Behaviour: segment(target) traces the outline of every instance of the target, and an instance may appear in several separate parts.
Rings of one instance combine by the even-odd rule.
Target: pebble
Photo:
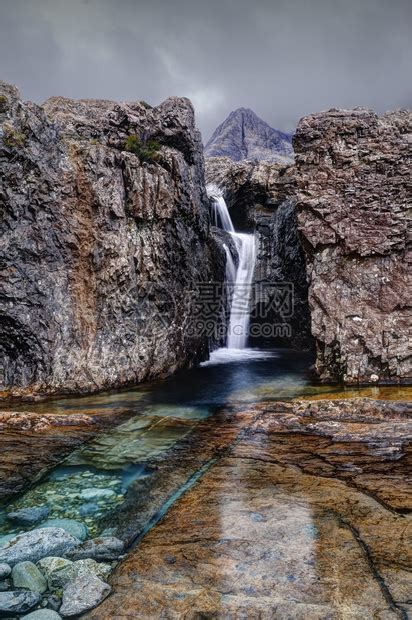
[[[50,528],[61,528],[63,529],[74,537],[79,539],[80,541],[84,541],[88,535],[88,531],[86,526],[82,523],[78,521],[71,519],[67,519],[64,518],[60,519],[51,519],[40,525],[37,529]]]
[[[0,616],[4,617],[4,616],[24,613],[30,610],[40,602],[41,598],[40,594],[28,591],[23,591],[18,591],[0,592]]]
[[[114,497],[116,494],[112,489],[106,489],[98,488],[92,487],[94,488],[87,488],[83,490],[79,493],[79,497],[87,501],[93,501],[110,498]]]
[[[56,595],[52,595],[47,598],[46,603],[47,607],[48,607],[53,610],[58,611],[61,605],[61,597],[60,597]]]
[[[15,536],[7,545],[0,550],[0,563],[4,562],[12,566],[20,562],[25,561],[35,562],[47,556],[62,556],[79,545],[79,539],[75,538],[61,528],[51,528],[38,529]]]
[[[82,516],[86,516],[91,515],[95,513],[100,509],[98,505],[99,504],[89,502],[82,505],[79,509],[79,514]]]
[[[24,508],[11,512],[6,515],[6,519],[15,525],[28,527],[36,525],[47,518],[49,514],[49,508],[46,506],[35,506],[37,507]]]
[[[100,537],[89,540],[74,548],[67,552],[68,557],[73,560],[78,560],[90,558],[99,561],[109,561],[118,559],[124,550],[124,542],[115,537]]]
[[[95,575],[90,574],[79,576],[69,583],[63,590],[63,602],[59,613],[64,617],[78,615],[97,606],[101,602],[110,594],[111,590],[110,586]]]
[[[44,593],[47,589],[47,581],[35,564],[29,561],[25,561],[15,565],[12,571],[12,579],[15,588],[21,588],[30,590],[31,592]]]

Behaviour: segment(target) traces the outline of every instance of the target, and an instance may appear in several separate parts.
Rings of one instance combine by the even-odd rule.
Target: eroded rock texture
[[[313,334],[317,342],[317,370],[322,380],[339,379],[349,384],[357,382],[404,382],[412,379],[410,294],[411,288],[410,250],[408,246],[408,216],[411,200],[411,137],[412,113],[406,111],[392,112],[379,117],[370,110],[357,109],[352,111],[334,110],[309,116],[300,121],[294,140],[295,149],[299,231],[304,241],[310,285],[309,298]]]
[[[82,392],[111,388],[166,374],[193,363],[207,352],[207,339],[201,335],[193,337],[188,327],[196,295],[192,293],[199,282],[224,279],[224,253],[209,234],[208,204],[205,192],[200,134],[195,128],[192,104],[186,99],[170,98],[155,109],[139,102],[119,104],[108,101],[75,101],[54,97],[41,106],[21,102],[16,88],[0,82],[1,250],[1,351],[5,361],[2,382],[3,395],[14,396],[60,392]],[[143,141],[155,140],[159,143],[149,160],[125,149],[127,138],[136,135]]]

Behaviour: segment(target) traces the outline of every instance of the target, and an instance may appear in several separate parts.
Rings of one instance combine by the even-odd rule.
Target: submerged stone
[[[12,576],[14,587],[19,588],[27,589],[33,592],[44,593],[47,589],[47,581],[35,564],[29,561],[25,561],[15,565],[12,571]]]
[[[35,506],[37,507],[25,508],[19,509],[7,514],[6,519],[16,525],[29,527],[36,525],[47,518],[49,514],[49,508],[46,506]]]
[[[79,509],[79,514],[82,516],[86,516],[91,515],[98,511],[99,510],[99,506],[95,503],[89,502],[90,503],[83,504]]]
[[[117,494],[113,490],[109,489],[99,488],[87,488],[80,492],[79,496],[83,499],[89,501],[95,501],[112,498]]]
[[[73,536],[81,541],[83,541],[87,538],[88,534],[88,530],[86,526],[82,523],[78,521],[71,519],[67,519],[63,518],[61,519],[51,519],[42,524],[38,529],[49,528],[61,528]]]

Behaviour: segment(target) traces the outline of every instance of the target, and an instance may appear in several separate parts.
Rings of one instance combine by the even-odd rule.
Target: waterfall
[[[235,232],[235,230],[224,198],[222,192],[218,186],[211,184],[206,187],[208,196],[213,200],[212,207],[212,216],[213,224],[217,227],[219,227],[228,232],[233,233]]]
[[[255,234],[236,233],[228,209],[221,190],[215,185],[207,185],[208,196],[212,199],[212,211],[213,223],[230,234],[235,244],[239,258],[239,263],[236,269],[229,248],[223,244],[226,255],[226,282],[231,288],[231,304],[227,343],[227,349],[244,349],[247,345],[250,317],[250,306],[252,294],[252,286],[256,257]]]

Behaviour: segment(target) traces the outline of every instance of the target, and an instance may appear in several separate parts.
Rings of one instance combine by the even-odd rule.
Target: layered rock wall
[[[407,111],[391,112],[379,117],[370,110],[357,109],[352,111],[334,110],[305,117],[299,124],[294,140],[296,171],[298,224],[305,251],[309,280],[309,301],[311,313],[312,332],[317,342],[317,372],[323,381],[341,380],[348,384],[360,382],[406,382],[412,380],[411,280],[410,225],[411,203],[411,139],[412,113]]]
[[[15,87],[0,82],[0,184],[1,232],[0,345],[4,366],[0,382],[4,397],[63,392],[87,392],[136,383],[145,379],[162,376],[189,365],[207,354],[208,342],[203,335],[192,336],[188,326],[198,283],[224,278],[224,253],[210,235],[207,197],[205,192],[201,138],[195,127],[193,107],[187,99],[170,98],[155,109],[139,102],[120,104],[108,101],[75,101],[55,97],[41,106],[22,102]],[[129,152],[125,149],[129,136],[137,136],[145,146],[153,139],[152,153]]]

